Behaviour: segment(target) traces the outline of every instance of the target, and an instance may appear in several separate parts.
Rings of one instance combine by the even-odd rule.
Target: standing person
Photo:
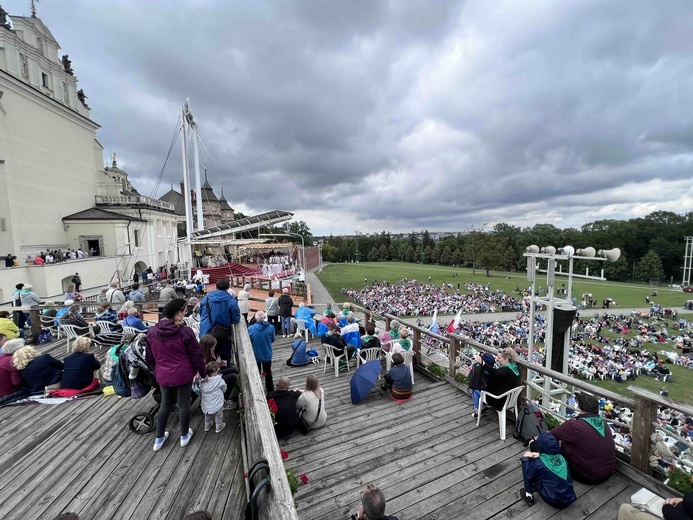
[[[327,418],[324,399],[325,399],[324,391],[320,386],[318,378],[315,375],[311,374],[307,376],[305,390],[301,394],[296,403],[296,407],[299,412],[299,416],[309,425],[311,430],[317,429],[325,425]]]
[[[119,290],[117,282],[110,282],[109,288],[106,293],[105,296],[106,301],[110,302],[115,306],[125,304],[126,299],[122,291]]]
[[[212,361],[206,364],[206,371],[207,377],[200,382],[201,407],[205,417],[205,422],[204,426],[205,432],[210,430],[214,421],[216,428],[216,433],[220,433],[227,424],[223,421],[223,410],[225,399],[224,395],[227,390],[227,384],[219,373],[219,365],[216,361]]]
[[[294,303],[291,297],[290,297],[288,288],[284,288],[281,295],[278,300],[279,310],[279,314],[281,322],[281,331],[285,339],[291,332],[291,318],[293,313],[292,310]]]
[[[12,254],[8,254],[5,258],[5,266],[6,268],[15,266],[14,265],[13,258]]]
[[[269,322],[275,329],[275,333],[279,333],[279,313],[280,309],[279,306],[278,299],[274,297],[274,290],[269,290],[268,297],[265,301],[265,305],[266,307],[265,311]]]
[[[272,373],[272,344],[275,339],[275,332],[273,327],[266,321],[266,317],[264,311],[259,311],[255,313],[256,323],[252,325],[248,328],[248,332],[259,371],[265,374],[265,384],[267,393],[271,393],[274,389]]]
[[[229,280],[225,277],[217,281],[216,290],[204,297],[200,303],[200,337],[211,333],[217,341],[217,352],[226,363],[227,368],[232,365],[231,336],[231,325],[239,323],[240,319],[240,313],[238,302],[227,292],[230,286]]]
[[[139,281],[139,273],[136,271],[134,271],[132,276],[133,284],[137,284]]]
[[[188,445],[194,431],[189,427],[192,383],[196,374],[203,378],[206,376],[206,369],[201,350],[193,330],[183,324],[187,305],[185,299],[173,299],[165,305],[163,319],[148,331],[147,340],[149,347],[146,353],[147,364],[154,367],[156,380],[160,387],[162,399],[157,419],[156,434],[153,450],[159,451],[170,433],[165,428],[177,396],[181,432],[180,444],[183,448]]]
[[[529,506],[534,505],[534,491],[538,491],[543,501],[556,508],[563,509],[567,507],[577,499],[573,487],[573,483],[566,460],[560,453],[560,447],[555,438],[548,431],[539,435],[536,441],[538,452],[526,451],[521,459],[524,486],[520,491],[520,495]]]
[[[33,288],[31,284],[24,284],[20,294],[21,298],[21,305],[26,306],[32,306],[41,305],[42,303],[41,299],[33,292]],[[29,311],[24,313],[25,318],[25,322],[27,325],[31,325],[30,315]]]
[[[82,283],[79,273],[75,273],[75,276],[72,278],[71,282],[74,284],[76,292],[80,292],[80,290]]]
[[[248,315],[250,308],[250,304],[249,300],[251,296],[249,292],[251,288],[251,284],[245,284],[242,290],[238,294],[238,306],[247,326],[248,322]]]

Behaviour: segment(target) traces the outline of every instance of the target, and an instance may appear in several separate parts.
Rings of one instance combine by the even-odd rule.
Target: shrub
[[[669,472],[668,477],[668,486],[684,494],[688,493],[693,492],[693,481],[688,473],[679,468],[674,468]]]
[[[431,363],[427,368],[430,373],[437,377],[442,378],[449,372],[446,368],[440,366],[435,363]]]

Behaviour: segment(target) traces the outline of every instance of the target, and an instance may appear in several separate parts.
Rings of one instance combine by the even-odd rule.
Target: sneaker
[[[224,421],[221,426],[215,430],[216,433],[220,433],[226,426],[226,424]]]
[[[153,451],[157,452],[163,448],[164,443],[168,437],[170,432],[166,431],[165,430],[164,437],[160,439],[162,440],[156,439],[153,447]]]
[[[204,427],[204,431],[207,432],[211,429],[212,425],[213,424],[208,424],[210,425],[205,425]]]
[[[475,410],[472,414],[473,419],[474,418],[477,418],[478,416],[478,414]]]
[[[520,488],[519,493],[520,493],[520,497],[524,500],[527,505],[531,507],[535,504],[534,495],[530,493],[527,493],[524,488]]]
[[[186,447],[189,443],[193,434],[193,432],[192,428],[189,428],[188,433],[186,436],[181,436],[180,441],[180,443],[181,447]]]
[[[234,410],[238,408],[238,403],[230,399],[225,402],[225,403],[222,409],[226,411],[230,410]]]

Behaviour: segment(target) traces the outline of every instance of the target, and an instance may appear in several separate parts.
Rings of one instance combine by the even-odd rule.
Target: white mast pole
[[[192,132],[194,159],[194,163],[196,187],[196,191],[197,195],[196,199],[197,215],[197,230],[204,230],[204,222],[202,205],[201,186],[201,181],[199,163],[198,138],[197,125],[193,122],[191,125]]]
[[[192,262],[191,240],[192,222],[192,209],[190,191],[190,187],[187,156],[187,100],[185,105],[181,108],[182,120],[182,152],[183,168],[184,196],[186,215],[186,244],[188,264],[191,272],[193,267]]]

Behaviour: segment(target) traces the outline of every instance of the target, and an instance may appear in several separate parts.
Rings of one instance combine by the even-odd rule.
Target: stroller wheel
[[[154,424],[154,419],[152,414],[146,413],[139,413],[132,418],[129,423],[129,427],[132,432],[136,434],[145,434],[153,430]]]

